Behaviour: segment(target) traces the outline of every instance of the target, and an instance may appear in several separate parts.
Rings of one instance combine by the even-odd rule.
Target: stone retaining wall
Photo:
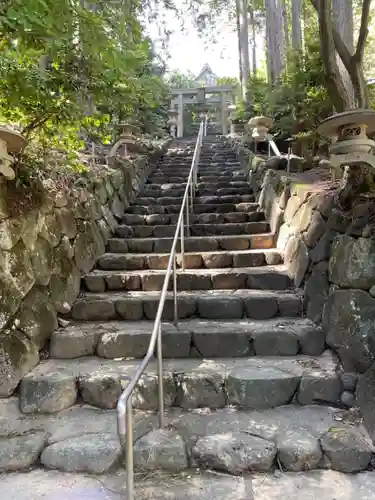
[[[14,391],[22,377],[39,362],[40,352],[59,324],[58,316],[69,312],[79,292],[81,276],[87,273],[94,267],[97,257],[104,253],[106,244],[125,209],[141,189],[150,171],[164,150],[160,147],[147,156],[140,156],[136,159],[122,163],[114,168],[109,168],[87,183],[89,187],[64,194],[60,192],[53,196],[48,196],[41,207],[18,217],[9,217],[7,207],[6,184],[0,184],[0,397],[7,397]]]
[[[260,205],[265,212],[273,231],[277,248],[284,252],[285,265],[293,278],[296,286],[304,289],[305,312],[310,319],[323,326],[327,344],[339,354],[345,389],[342,396],[343,403],[350,407],[355,401],[355,393],[367,426],[375,440],[375,251],[374,226],[375,202],[360,202],[348,213],[343,213],[336,207],[334,197],[336,186],[330,180],[328,172],[317,169],[305,173],[286,176],[286,172],[270,170],[261,158],[257,157],[237,140],[232,140],[232,144],[237,153],[243,168],[249,172],[249,178]],[[363,374],[359,379],[357,391],[356,387],[358,374]]]

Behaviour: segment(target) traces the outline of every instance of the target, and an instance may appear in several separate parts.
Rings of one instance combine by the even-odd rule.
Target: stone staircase
[[[134,466],[141,471],[164,471],[174,474],[185,469],[211,469],[234,475],[280,470],[293,472],[330,467],[336,470],[349,473],[369,468],[372,457],[372,446],[357,414],[341,405],[342,392],[355,392],[355,376],[341,375],[337,358],[326,349],[323,331],[303,315],[303,300],[282,264],[282,255],[274,247],[274,238],[234,154],[223,141],[206,139],[203,145],[190,236],[185,241],[186,271],[178,270],[178,309],[180,320],[178,327],[173,325],[173,295],[170,291],[165,304],[163,329],[164,387],[167,427],[161,430],[157,426],[157,386],[156,363],[151,363],[134,396]],[[1,467],[9,470],[26,467],[39,462],[46,468],[72,472],[104,473],[121,467],[121,451],[116,432],[116,402],[139,361],[146,354],[175,229],[193,153],[193,144],[184,144],[183,148],[171,149],[151,175],[141,194],[127,210],[116,230],[116,237],[109,240],[107,252],[99,258],[96,269],[82,279],[82,292],[72,310],[69,325],[54,332],[49,348],[49,357],[25,377],[20,384],[19,396],[1,403],[0,432],[18,436],[5,440]],[[220,500],[234,498],[232,493],[214,496]],[[250,500],[248,492],[235,497]],[[142,498],[142,483],[137,491],[137,498]],[[173,499],[197,497],[181,496],[177,492]]]

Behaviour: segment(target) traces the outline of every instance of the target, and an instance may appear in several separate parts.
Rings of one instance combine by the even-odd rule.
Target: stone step
[[[302,301],[300,296],[291,291],[247,290],[204,290],[200,291],[177,291],[178,316],[182,319],[196,317],[215,320],[224,319],[240,319],[244,317],[255,319],[270,319],[274,317],[299,317],[302,312]],[[104,293],[82,293],[72,307],[71,316],[74,320],[85,321],[106,321],[118,319],[137,321],[145,319],[154,321],[159,304],[160,292],[141,292],[134,291],[123,293],[108,292]],[[163,315],[163,319],[167,321],[173,320],[174,305],[172,292],[167,292]]]
[[[210,154],[204,154],[204,153],[200,155],[200,165],[209,165],[213,164],[217,165],[236,164],[240,164],[235,154],[223,154],[214,156]],[[161,163],[163,165],[173,163],[177,165],[185,163],[191,162],[193,158],[193,155],[188,155],[184,157],[164,157]]]
[[[347,474],[332,470],[316,470],[294,473],[281,471],[276,468],[271,474],[255,473],[234,476],[216,471],[195,469],[191,470],[140,472],[135,477],[135,492],[137,500],[197,500],[198,498],[220,500],[264,500],[285,498],[289,500],[301,500],[302,490],[304,499],[332,500],[334,491],[347,492],[354,492],[355,496],[345,498],[345,500],[372,500],[375,483],[375,476],[372,471],[364,471],[359,474]],[[126,478],[123,470],[101,475],[100,480],[94,475],[51,471],[42,469],[34,469],[26,473],[21,472],[3,475],[0,480],[4,498],[11,500],[27,500],[29,492],[33,490],[33,500],[53,499],[57,490],[63,499],[117,500],[119,498],[126,498]],[[14,496],[14,484],[17,484],[17,496]],[[56,484],[57,477],[65,479]],[[341,451],[343,459],[346,448]],[[280,497],[280,492],[285,493],[285,497]]]
[[[270,230],[268,222],[264,221],[262,222],[230,223],[216,224],[212,223],[200,224],[190,224],[190,236],[196,236],[232,235],[245,234],[262,234]],[[115,236],[122,238],[143,238],[154,237],[163,238],[174,237],[176,230],[176,225],[142,225],[136,226],[120,225],[115,228]],[[185,228],[185,234],[187,234],[187,228]]]
[[[241,202],[239,203],[227,203],[199,204],[195,203],[193,208],[195,214],[206,213],[213,213],[252,212],[256,211],[259,207],[258,203],[254,202]],[[172,213],[170,214],[179,214],[181,209],[181,205],[168,205],[164,206],[156,205],[150,205],[146,206],[138,205],[131,205],[126,211],[126,213],[135,214],[143,214],[147,215]]]
[[[263,406],[266,394],[272,394],[267,407],[256,409],[227,407],[217,408],[221,396],[217,392],[220,375],[215,379],[215,368],[177,371],[174,394],[167,378],[165,388],[166,400],[171,395],[180,406],[166,408],[166,429],[158,429],[156,415],[150,411],[133,410],[134,465],[145,474],[140,478],[136,473],[136,497],[140,500],[165,500],[168,487],[168,500],[195,500],[199,498],[216,498],[220,500],[250,500],[253,487],[258,497],[267,500],[272,490],[273,497],[299,500],[307,497],[331,500],[338,487],[350,488],[359,499],[371,499],[375,482],[372,473],[352,474],[370,468],[373,446],[358,414],[354,423],[352,412],[332,406],[311,404],[311,384],[318,382],[316,396],[332,394],[332,368],[323,363],[320,377],[287,366],[283,381],[276,378],[277,367],[266,367],[264,380],[257,379],[253,385],[246,376],[246,387],[257,388],[258,392],[252,394],[251,404],[257,402]],[[20,404],[28,413],[20,412],[18,397],[0,400],[1,415],[7,418],[2,421],[2,442],[1,465],[3,472],[9,471],[14,474],[1,474],[0,483],[5,498],[24,500],[32,489],[34,500],[46,499],[47,488],[44,475],[48,472],[33,466],[63,471],[64,476],[52,471],[47,489],[53,497],[59,492],[62,498],[86,498],[109,499],[108,491],[124,494],[123,454],[118,440],[115,410],[79,404],[60,410],[63,405],[54,391],[58,387],[59,395],[70,377],[79,383],[74,390],[99,405],[109,407],[113,401],[107,387],[115,394],[116,383],[124,372],[117,369],[110,375],[104,372],[102,362],[96,376],[84,366],[67,368],[65,361],[62,372],[52,373],[51,367],[43,366],[44,373],[31,373],[24,386]],[[307,404],[293,404],[270,407],[270,403],[278,403],[272,391],[272,382],[283,388],[279,398],[286,397],[292,385],[288,386],[288,377],[300,376],[300,384],[294,396]],[[114,471],[114,475],[102,475],[100,490],[88,485],[88,473],[98,482],[96,475]],[[148,400],[154,389],[151,374],[142,390]],[[209,411],[191,409],[192,404],[204,404],[208,401],[215,406]],[[37,385],[43,386],[43,395],[30,396],[30,386]],[[279,466],[282,473],[258,476],[255,472],[268,472]],[[142,393],[137,392],[133,400],[141,403]],[[252,478],[252,487],[244,489],[244,483]],[[95,368],[95,358],[88,358],[89,364]],[[324,470],[306,473],[300,472],[316,468]],[[322,358],[310,360],[320,366]],[[217,472],[200,472],[207,467]],[[81,484],[80,488],[72,492],[72,487]],[[73,477],[69,472],[84,473]],[[23,469],[27,472],[22,474],[13,473]],[[340,476],[338,470],[351,475]],[[295,361],[303,364],[302,356]],[[174,476],[169,482],[168,472]],[[17,483],[17,497],[13,488]],[[286,495],[280,496],[280,487]],[[267,480],[266,489],[260,490]],[[271,490],[269,481],[275,484]],[[334,468],[335,472],[323,469]]]
[[[256,357],[201,359],[164,359],[163,368],[163,383],[165,408],[175,407],[186,409],[206,408],[217,409],[232,405],[241,409],[256,410],[275,408],[295,402],[301,405],[327,404],[339,406],[342,390],[340,376],[336,369],[338,360],[327,352],[320,356]],[[108,359],[88,357],[73,359],[50,359],[42,362],[24,377],[20,384],[19,399],[21,412],[25,414],[42,413],[49,414],[69,408],[80,402],[102,409],[112,409],[116,407],[119,396],[139,364],[139,360]],[[156,361],[151,361],[142,379],[142,383],[137,386],[132,399],[134,409],[142,411],[158,410],[157,370]]]
[[[147,185],[151,184],[160,185],[167,183],[186,183],[188,176],[180,176],[174,177],[159,175],[155,175],[151,174],[146,182]],[[219,177],[219,182],[247,182],[246,176],[242,174],[236,174],[234,175],[228,174]],[[213,183],[218,181],[218,175],[204,176],[198,176],[198,180],[201,182],[206,182]]]
[[[199,163],[198,170],[200,172],[208,170],[212,170],[221,171],[226,170],[241,169],[241,164],[237,161],[233,162],[227,161],[215,162],[207,160],[207,161]],[[155,169],[159,169],[164,171],[170,169],[191,171],[190,170],[192,163],[191,161],[187,162],[163,162],[156,166]]]
[[[186,291],[195,290],[210,290],[214,289],[227,290],[234,289],[284,290],[292,287],[293,283],[286,270],[285,266],[272,266],[237,268],[207,269],[183,270],[177,270],[177,289]],[[85,276],[82,280],[85,289],[90,292],[101,293],[112,290],[117,291],[121,290],[132,291],[161,291],[164,283],[165,275],[164,270],[95,270]],[[106,264],[119,266],[119,258],[111,262],[101,259],[100,267]],[[168,290],[173,290],[173,281],[171,276]],[[116,257],[123,254],[115,254]]]
[[[249,182],[232,180],[229,182],[215,179],[217,180],[209,182],[205,181],[199,181],[197,184],[197,189],[209,189],[230,188],[234,187],[239,188],[249,188]],[[147,189],[159,191],[163,193],[171,189],[179,189],[182,187],[181,184],[186,185],[186,181],[181,183],[171,183],[157,184],[147,183]]]
[[[195,196],[208,196],[213,195],[217,196],[234,195],[247,195],[253,194],[253,190],[249,186],[243,187],[232,187],[216,187],[200,188],[196,189]],[[168,197],[174,197],[183,196],[185,192],[186,188],[186,184],[181,184],[180,187],[176,187],[165,189],[154,188],[145,187],[140,194],[141,197],[152,197],[157,198],[165,196]]]
[[[235,411],[228,407],[209,412],[175,411],[167,420],[168,428],[151,431],[148,435],[142,436],[134,445],[134,463],[136,468],[144,471],[167,470],[171,472],[172,466],[181,471],[185,460],[186,468],[209,469],[217,472],[219,476],[229,478],[226,474],[240,476],[243,482],[248,474],[254,477],[255,472],[264,472],[263,477],[258,483],[258,488],[269,477],[278,477],[278,486],[273,491],[274,495],[270,496],[269,488],[265,489],[261,497],[255,485],[253,491],[257,494],[246,498],[267,500],[271,498],[300,500],[304,498],[322,498],[316,486],[320,481],[315,480],[314,494],[306,496],[305,481],[295,490],[279,488],[286,471],[297,473],[314,469],[332,469],[347,473],[354,473],[371,468],[372,453],[374,448],[364,426],[358,423],[341,422],[349,414],[329,406],[299,405],[293,404],[264,409]],[[329,489],[329,495],[323,497],[329,500],[339,498],[336,493],[338,488],[345,487],[342,483],[327,484],[325,480],[321,490]],[[363,496],[358,496],[358,491],[346,498],[373,498],[368,488]],[[209,495],[200,498],[223,498]],[[236,494],[231,498],[244,498]],[[282,470],[269,473],[278,467]],[[287,386],[286,379],[283,387]]]
[[[199,170],[203,169],[204,170],[210,168],[215,168],[218,170],[234,168],[241,168],[240,164],[238,160],[229,159],[225,159],[217,161],[213,161],[208,158],[200,160],[198,168]],[[156,168],[165,169],[171,168],[180,169],[190,169],[192,163],[192,159],[190,159],[185,161],[165,160],[157,165]]]
[[[282,263],[282,254],[276,249],[263,250],[223,251],[185,253],[185,269],[198,269],[202,268],[211,269],[218,269],[231,267],[235,268],[240,267],[257,267],[269,265],[277,265]],[[109,252],[102,255],[98,260],[98,265],[99,269],[124,270],[153,269],[166,270],[169,259],[169,253],[147,253],[129,254],[126,240],[113,238],[109,240],[108,245]],[[177,258],[177,266],[181,268],[181,257],[178,253]]]
[[[36,468],[26,472],[3,473],[0,477],[0,486],[3,493],[3,498],[7,500],[27,500],[32,490],[32,500],[116,500],[127,499],[125,470],[114,468],[99,477],[88,467],[85,474],[70,468],[67,464],[74,461],[80,451],[83,458],[82,464],[86,464],[87,459],[90,455],[90,448],[95,452],[100,450],[100,444],[91,443],[91,448],[87,442],[76,451],[68,444],[62,445],[65,455],[58,470],[50,470],[43,468]],[[222,475],[212,471],[184,470],[178,472],[172,471],[136,472],[135,477],[135,499],[140,500],[196,500],[200,498],[220,500],[252,500],[252,480],[250,476],[240,478],[233,476]],[[60,462],[62,458],[58,456],[59,446],[51,456]],[[66,472],[67,467],[72,472]]]
[[[225,195],[221,196],[215,196],[195,197],[195,204],[213,204],[228,203],[253,202],[255,202],[254,195]],[[140,205],[144,206],[151,205],[163,205],[161,206],[170,205],[181,205],[183,200],[183,195],[178,197],[162,197],[158,198],[148,197],[138,197],[133,203],[133,205]]]
[[[162,349],[164,358],[224,358],[258,356],[293,356],[300,354],[319,356],[324,351],[325,337],[323,330],[308,319],[292,318],[254,320],[249,319],[220,321],[193,319],[179,321],[178,326],[166,322],[162,323]],[[136,323],[127,321],[102,322],[72,323],[66,328],[61,328],[52,334],[50,349],[51,358],[71,359],[96,355],[107,359],[126,358],[141,359],[147,354],[153,323],[149,321],[140,321]]]
[[[274,245],[274,235],[271,233],[257,234],[235,236],[211,236],[191,237],[185,238],[184,243],[186,252],[209,252],[221,250],[229,251],[233,250],[264,249],[271,249]],[[167,253],[171,251],[173,238],[153,238],[129,238],[123,240],[128,248],[127,252],[134,253]],[[176,251],[180,252],[180,243],[178,240]],[[126,250],[120,250],[123,252]]]
[[[244,171],[238,167],[217,169],[213,167],[207,168],[199,170],[198,175],[198,179],[202,176],[211,176],[216,175],[219,177],[223,176],[240,174],[244,175]],[[157,174],[163,176],[168,176],[172,177],[177,176],[185,176],[187,177],[190,173],[190,169],[172,168],[173,167],[167,168],[159,169],[153,171],[153,175]]]
[[[193,224],[235,223],[258,222],[264,221],[265,217],[263,212],[259,212],[253,211],[248,213],[246,212],[237,212],[220,213],[210,213],[192,214],[190,217],[190,223]],[[173,214],[154,214],[150,215],[134,214],[125,214],[121,219],[121,223],[128,226],[140,226],[145,225],[149,226],[156,225],[163,225],[176,224],[179,217],[179,213]]]
[[[19,399],[15,397],[0,400],[0,418],[1,440],[0,463],[1,471],[25,470],[29,475],[31,466],[77,472],[101,474],[111,469],[123,468],[123,455],[117,434],[116,410],[100,409],[80,403],[72,406],[71,401],[76,398],[76,389],[69,385],[69,374],[65,371],[62,377],[57,374],[56,383],[49,383],[52,374],[49,367],[46,374],[46,386],[40,387],[41,378],[37,377],[24,386],[21,406],[27,413],[21,413]],[[156,415],[149,412],[133,410],[133,439],[136,440],[158,426]],[[54,490],[48,498],[57,498],[61,492],[60,484],[66,484],[66,477],[54,475]],[[34,483],[29,491],[29,497],[33,499],[46,498],[45,492],[39,497],[39,486]],[[4,498],[17,500],[28,498],[23,496],[19,497],[15,491],[13,482],[13,489],[10,495],[5,494]],[[38,393],[33,393],[33,385],[42,391]],[[1,480],[4,477],[2,473],[0,480],[0,489],[4,493]],[[59,498],[72,498],[68,493]],[[83,499],[81,490],[76,498]],[[89,493],[86,498],[93,500],[93,496]],[[36,406],[42,410],[38,414],[35,410]]]

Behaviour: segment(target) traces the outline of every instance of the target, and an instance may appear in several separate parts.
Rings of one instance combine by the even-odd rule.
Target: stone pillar
[[[223,93],[221,93],[221,122],[222,132],[223,136],[228,134],[228,117],[226,101],[226,95],[223,91]]]
[[[180,94],[178,100],[178,114],[177,133],[177,137],[183,137],[183,94]]]

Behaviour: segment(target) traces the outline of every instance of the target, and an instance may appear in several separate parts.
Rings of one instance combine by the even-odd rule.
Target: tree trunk
[[[332,0],[332,17],[337,30],[340,35],[350,54],[353,55],[354,51],[354,33],[353,10],[353,0]],[[350,101],[350,108],[355,108],[355,96],[354,89],[351,77],[340,56],[337,53],[337,64]]]
[[[241,32],[240,11],[240,0],[236,0],[236,19],[237,31],[238,49],[238,53],[239,73],[239,77],[241,88],[241,95],[244,95],[243,84],[243,70],[242,53]]]
[[[320,0],[318,11],[320,38],[320,51],[324,67],[327,90],[332,103],[337,112],[342,112],[349,109],[351,105],[349,96],[345,86],[337,63],[336,50],[333,34],[333,29],[331,13],[332,9],[332,0]]]
[[[292,0],[292,47],[296,50],[301,48],[301,43],[302,39],[301,32],[301,20],[300,22],[301,14],[301,0]]]
[[[251,29],[251,37],[252,43],[251,41],[252,49],[252,68],[253,76],[256,77],[257,73],[257,66],[256,45],[256,28],[255,24],[254,11],[252,3],[250,1],[249,10]]]
[[[284,25],[284,21],[282,0],[274,0],[275,12],[275,20],[276,32],[274,38],[274,43],[276,59],[276,78],[280,77],[284,67],[285,61],[285,47],[283,29]]]
[[[287,0],[283,0],[282,7],[282,19],[283,23],[284,39],[285,50],[286,52],[289,48],[290,44],[289,36],[288,15],[288,11]]]
[[[266,13],[266,24],[265,37],[265,41],[267,56],[267,79],[269,84],[273,84],[273,53],[272,48],[271,25],[270,0],[264,0],[265,9]]]
[[[332,19],[331,13],[332,9],[332,0],[310,0],[318,13],[321,36],[321,51],[324,47],[326,38],[322,33],[327,31],[335,50],[350,76],[349,93],[342,77],[343,72],[340,73],[340,69],[337,63],[331,66],[332,71],[338,71],[340,75],[336,75],[337,80],[341,80],[342,85],[339,85],[337,90],[343,97],[342,86],[343,84],[347,98],[343,110],[355,107],[364,108],[369,106],[367,83],[364,76],[363,69],[363,56],[365,44],[368,34],[368,28],[371,4],[371,0],[363,0],[362,4],[361,23],[356,50],[353,50],[353,45],[350,40],[350,34],[352,31],[352,10],[350,11],[352,0],[348,0],[348,3],[344,3],[345,8],[349,9],[349,13],[340,15],[346,15],[348,27],[344,26],[341,30],[343,34],[346,38],[346,43],[340,32],[340,29]],[[335,103],[334,96],[331,90],[326,85],[332,102]],[[354,93],[350,92],[353,87]],[[343,20],[341,24],[346,24]],[[345,36],[344,31],[348,32]]]
[[[265,0],[266,16],[267,47],[269,69],[270,83],[274,83],[280,76],[282,71],[283,65],[284,48],[283,39],[283,21],[281,0]]]
[[[240,0],[239,6],[240,8],[240,30],[242,54],[242,70],[243,92],[243,99],[247,104],[248,98],[248,94],[247,90],[249,74],[249,46],[248,25],[248,21],[247,0]]]

